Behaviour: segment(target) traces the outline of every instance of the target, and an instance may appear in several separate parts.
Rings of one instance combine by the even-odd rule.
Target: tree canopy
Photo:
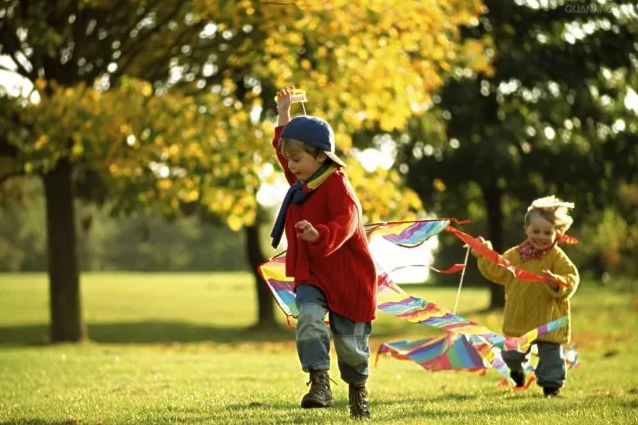
[[[331,121],[341,150],[350,152],[350,134],[360,128],[376,126],[388,130],[400,128],[413,112],[425,110],[450,69],[457,66],[472,72],[489,72],[488,39],[469,39],[461,43],[459,25],[476,26],[483,6],[476,0],[449,2],[352,1],[314,2],[193,0],[177,2],[150,0],[12,1],[0,5],[0,54],[12,59],[5,67],[31,83],[35,91],[27,97],[0,96],[4,134],[0,136],[3,180],[19,172],[43,176],[47,213],[53,322],[66,323],[53,330],[53,340],[79,339],[81,322],[73,204],[74,196],[102,202],[109,198],[118,213],[155,208],[169,215],[202,208],[237,229],[253,224],[259,213],[255,195],[262,182],[259,171],[274,160],[269,144],[275,88],[294,84],[308,90],[310,111]],[[369,216],[383,218],[393,212],[420,209],[419,200],[385,183],[383,170],[371,177],[354,169],[355,184],[367,190],[363,195]],[[389,181],[398,183],[398,178],[389,171]]]
[[[638,32],[635,9],[621,2],[607,2],[604,9],[596,2],[572,3],[535,5],[518,2],[485,1],[488,11],[482,18],[479,26],[464,31],[464,37],[482,37],[489,34],[496,50],[492,73],[469,77],[459,74],[445,85],[431,114],[413,120],[404,143],[400,160],[406,168],[409,185],[436,210],[446,208],[446,214],[460,213],[485,223],[483,229],[499,250],[520,241],[522,216],[527,205],[536,197],[554,193],[575,202],[577,222],[599,225],[604,221],[606,230],[625,222],[636,225],[635,216],[627,206],[637,183],[638,143],[638,111],[629,104],[638,82]],[[586,239],[583,244],[592,255],[609,249],[599,242],[605,238],[601,235]],[[632,244],[629,230],[626,247]],[[613,239],[623,238],[617,230]]]

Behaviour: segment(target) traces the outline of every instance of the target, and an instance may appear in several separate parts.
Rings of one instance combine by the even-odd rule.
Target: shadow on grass
[[[220,327],[182,322],[160,321],[144,321],[140,322],[91,323],[87,324],[89,340],[96,343],[115,344],[159,344],[182,343],[201,343],[205,342],[222,343],[269,342],[294,342],[295,330],[284,325],[273,327]],[[0,327],[0,347],[19,346],[32,346],[47,345],[49,341],[49,324],[10,326]],[[398,332],[395,328],[386,330],[379,330],[373,333],[374,341],[390,338],[395,338]]]
[[[391,406],[399,404],[413,405],[414,404],[422,404],[425,402],[432,403],[445,402],[464,402],[474,400],[480,396],[476,394],[443,393],[432,396],[425,396],[403,397],[400,401],[394,400],[386,400],[374,398],[370,405],[385,406]]]
[[[432,402],[461,402],[475,399],[478,396],[470,394],[441,394],[434,397],[420,398],[418,397],[402,399],[400,402],[374,399],[371,403],[371,407],[387,405],[404,404],[411,405],[415,403]],[[295,409],[299,408],[299,403],[293,403],[283,404],[278,402],[274,403],[270,403],[250,401],[251,402],[232,404],[227,406],[228,409],[238,411],[249,409],[254,409],[279,410],[283,408],[288,409]],[[344,399],[335,397],[334,404],[335,409],[344,409],[349,407],[347,397]],[[303,394],[305,390],[300,390],[299,399]]]
[[[386,400],[373,398],[371,402],[372,418],[385,423],[398,423],[415,419],[415,413],[413,409],[415,405],[428,405],[427,409],[419,413],[430,421],[434,420],[443,423],[455,422],[463,418],[464,411],[469,414],[493,417],[496,422],[507,422],[511,417],[513,411],[521,414],[525,413],[526,403],[546,400],[540,396],[529,399],[519,399],[520,407],[512,406],[510,402],[497,406],[492,405],[483,407],[472,405],[463,408],[464,404],[473,402],[484,396],[472,394],[446,393],[433,396],[413,397],[404,398],[400,400]],[[298,423],[311,421],[311,412],[300,409],[298,404],[265,403],[257,402],[247,402],[229,405],[226,408],[236,412],[244,412],[254,409],[269,411],[274,419],[284,409],[298,409],[300,415]],[[348,399],[335,399],[334,412],[347,415],[348,407]],[[553,412],[564,412],[573,411],[575,405],[567,403],[558,404],[554,403],[551,408]],[[276,423],[289,423],[286,419]],[[344,421],[348,421],[344,415]]]
[[[511,414],[525,414],[529,408],[527,404],[531,402],[546,402],[542,396],[514,400],[520,402],[520,406],[512,406],[510,402],[497,406],[492,405],[483,407],[472,406],[464,407],[463,402],[472,401],[480,397],[474,395],[450,394],[444,394],[434,397],[427,397],[396,401],[382,401],[376,400],[371,403],[372,410],[374,416],[374,406],[381,406],[394,407],[389,414],[384,415],[383,421],[388,421],[392,423],[398,423],[415,418],[410,408],[414,403],[427,403],[429,408],[423,413],[430,421],[435,420],[443,423],[458,422],[463,416],[465,411],[474,416],[489,416],[494,423],[506,423],[511,421]],[[574,411],[574,403],[553,403],[551,407],[552,413],[560,415],[564,412]],[[405,408],[401,409],[396,408],[405,404]]]
[[[126,344],[155,344],[212,342],[219,343],[260,342],[281,342],[294,340],[294,331],[283,326],[274,328],[217,327],[183,322],[151,321],[142,322],[124,322],[87,324],[89,338],[92,342],[101,343]],[[49,341],[49,328],[47,324],[0,327],[0,346],[46,345]]]
[[[77,425],[83,422],[74,419],[55,421],[40,419],[21,419],[16,421],[0,422],[0,425],[14,425],[18,424],[23,425]]]
[[[14,425],[18,424],[23,425],[77,425],[86,422],[82,420],[51,421],[40,419],[22,419],[18,421],[0,422],[0,425]],[[198,423],[209,423],[212,418],[211,415],[205,413],[197,412],[199,416],[191,418],[185,418],[181,416],[167,414],[165,418],[160,418],[167,423],[175,423],[173,422],[187,423],[191,422]],[[191,411],[186,412],[192,415]]]

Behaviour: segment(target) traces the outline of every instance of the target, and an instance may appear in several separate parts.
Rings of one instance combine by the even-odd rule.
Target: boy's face
[[[315,157],[303,149],[299,148],[291,148],[285,150],[284,155],[287,160],[287,165],[290,171],[296,176],[298,180],[305,181],[311,177],[319,168],[326,159],[326,154],[320,153],[315,159]]]
[[[525,230],[529,241],[534,248],[541,250],[550,247],[555,241],[557,234],[556,230],[553,225],[538,214],[534,214],[530,216],[530,222]]]

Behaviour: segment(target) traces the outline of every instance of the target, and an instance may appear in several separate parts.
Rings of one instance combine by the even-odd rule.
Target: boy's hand
[[[316,242],[319,238],[319,234],[312,224],[305,220],[301,220],[295,224],[295,226],[297,233],[297,238],[304,240],[308,242]]]
[[[292,90],[294,90],[294,86],[290,86],[280,90],[277,93],[277,100],[278,122],[278,126],[286,125],[290,120],[290,115]]]

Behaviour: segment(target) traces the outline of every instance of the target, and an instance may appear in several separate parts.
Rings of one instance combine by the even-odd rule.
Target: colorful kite
[[[396,358],[413,360],[428,370],[465,370],[484,373],[487,368],[493,368],[500,372],[509,383],[513,384],[507,368],[500,354],[502,350],[517,350],[526,353],[535,337],[567,325],[567,318],[562,318],[542,326],[519,338],[506,337],[424,299],[410,295],[393,282],[389,274],[401,267],[424,266],[423,264],[405,264],[388,271],[383,270],[379,263],[381,259],[373,255],[378,272],[377,303],[379,310],[403,320],[440,329],[446,335],[414,341],[400,341],[383,344],[378,354],[388,354]],[[441,219],[404,222],[393,222],[372,224],[365,227],[369,243],[375,236],[399,247],[408,249],[420,246],[432,237],[444,231],[451,233],[471,247],[480,251],[498,264],[505,260],[495,252],[488,249],[481,241],[454,228],[452,224],[464,224],[454,219]],[[295,303],[293,279],[285,276],[285,251],[259,266],[259,272],[271,290],[278,304],[286,316],[289,325],[293,326],[298,313]],[[547,277],[532,274],[505,263],[501,264],[520,278],[541,283],[549,281]],[[465,264],[458,264],[440,273],[451,273],[463,270]]]
[[[460,333],[449,333],[445,335],[411,341],[405,340],[385,343],[380,346],[376,358],[377,365],[381,355],[387,355],[397,359],[414,361],[425,369],[430,371],[449,370],[474,372],[484,376],[487,370],[481,353],[489,350],[489,345],[471,342],[467,335]],[[564,358],[569,369],[576,369],[579,365],[578,354],[573,346],[569,348],[562,347]],[[527,372],[534,372],[537,362],[537,353],[533,346],[524,367]],[[548,326],[545,331],[537,329],[527,334],[522,340],[533,341],[532,336],[552,330],[562,326],[562,324],[552,322],[552,327]],[[502,373],[505,369],[501,370],[503,366],[498,360],[493,366]],[[500,384],[507,386],[510,381],[505,378]],[[526,388],[534,381],[531,377],[524,388]]]

